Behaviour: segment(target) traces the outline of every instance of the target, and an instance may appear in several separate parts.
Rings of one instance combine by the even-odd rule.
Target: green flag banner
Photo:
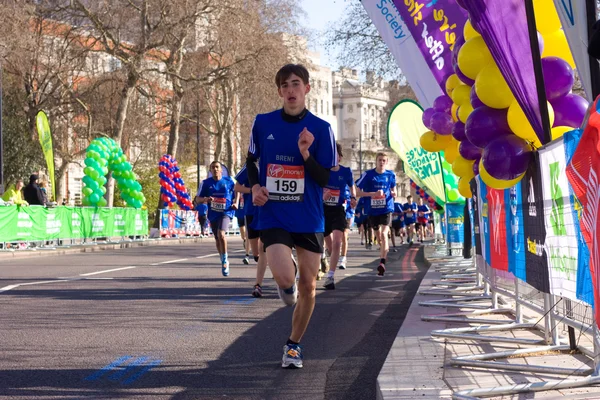
[[[49,180],[52,191],[52,196],[56,199],[54,168],[54,161],[53,152],[52,137],[48,119],[46,115],[43,111],[39,111],[36,117],[36,125],[42,150],[47,164]]]
[[[148,211],[143,209],[125,208],[60,207],[48,208],[37,206],[24,207],[19,206],[0,207],[0,242],[29,241],[38,241],[58,239],[74,239],[148,235]]]
[[[421,187],[440,204],[446,203],[446,196],[444,188],[443,172],[440,155],[436,153],[429,153],[420,146],[420,138],[427,130],[422,121],[423,109],[415,102],[411,100],[402,100],[393,108],[388,121],[388,141],[392,149],[397,153],[404,163],[405,167],[405,172],[417,185]]]

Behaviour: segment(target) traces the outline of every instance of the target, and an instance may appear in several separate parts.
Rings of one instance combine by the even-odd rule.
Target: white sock
[[[329,270],[327,273],[327,277],[333,277],[335,272],[336,271]]]
[[[326,257],[326,255],[324,251],[321,255],[321,259],[325,259]]]
[[[339,260],[340,263],[342,263],[346,261],[346,256],[341,256]]]

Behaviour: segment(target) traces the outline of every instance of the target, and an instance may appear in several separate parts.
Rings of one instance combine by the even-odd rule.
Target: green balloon
[[[454,202],[458,200],[459,198],[459,194],[457,190],[452,190],[448,192],[448,200],[452,202]]]
[[[90,202],[88,197],[83,197],[82,201],[82,205],[85,206],[90,206]]]
[[[97,204],[100,198],[100,196],[98,194],[94,193],[90,195],[89,198],[90,203],[93,205]]]
[[[82,190],[82,195],[85,197],[89,197],[93,192],[93,190],[92,189],[88,187],[84,187]]]
[[[95,192],[97,189],[98,191],[99,185],[98,183],[99,182],[91,180],[93,181],[86,182],[87,186],[93,191]]]
[[[84,174],[89,176],[91,172],[92,170],[93,172],[93,168],[92,168],[88,166],[87,165],[84,169]]]
[[[104,167],[100,170],[102,171],[102,175],[105,176],[107,175],[109,171],[107,167]]]
[[[91,169],[87,175],[91,177],[92,179],[96,180],[98,179],[100,175],[97,170],[93,169]]]
[[[99,188],[102,193],[102,195],[106,194],[106,187],[102,186]]]
[[[107,200],[103,197],[101,198],[100,198],[97,204],[100,207],[105,207],[107,204]]]

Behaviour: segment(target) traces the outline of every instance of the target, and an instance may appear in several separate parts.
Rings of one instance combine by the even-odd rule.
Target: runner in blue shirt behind
[[[194,201],[194,210],[197,211],[198,219],[199,224],[201,228],[201,234],[200,232],[201,237],[203,237],[207,236],[206,227],[208,207],[208,205],[204,203],[198,203],[195,198]]]
[[[237,209],[235,212],[235,216],[237,220],[240,233],[240,237],[241,237],[243,241],[243,245],[245,252],[245,256],[242,262],[247,265],[249,264],[249,249],[250,245],[247,239],[247,230],[245,222],[245,197],[243,194],[236,190],[234,204],[236,204]]]
[[[234,187],[235,183],[231,177],[223,176],[221,165],[219,161],[213,161],[210,165],[210,169],[212,173],[212,177],[203,180],[198,192],[196,199],[198,203],[209,203],[208,219],[216,242],[216,246],[221,258],[222,272],[223,276],[229,276],[229,264],[227,252],[227,242],[225,236],[226,231],[228,230],[236,209],[234,202]]]
[[[375,231],[380,245],[380,263],[377,269],[379,276],[383,276],[385,272],[385,263],[389,249],[388,234],[391,223],[391,215],[394,210],[394,203],[396,183],[396,178],[393,171],[384,169],[389,159],[385,153],[381,152],[376,154],[376,168],[371,170],[365,171],[358,181],[357,185],[359,189],[359,196],[370,197],[370,221]],[[382,229],[378,229],[380,225]]]
[[[297,303],[292,320],[292,331],[284,348],[282,367],[299,368],[303,366],[302,348],[298,345],[305,332],[314,309],[316,282],[323,245],[324,220],[323,189],[329,181],[330,169],[337,165],[337,158],[334,135],[330,125],[308,111],[305,106],[305,98],[310,90],[308,71],[302,65],[288,64],[280,69],[275,78],[279,96],[283,99],[283,109],[266,114],[259,114],[254,121],[246,165],[252,192],[252,202],[260,207],[258,228],[267,253],[270,268],[278,287],[279,296],[285,304],[291,306]],[[296,286],[296,274],[292,256],[292,247],[296,248],[299,273],[299,280]]]
[[[325,230],[324,234],[326,243],[331,252],[330,259],[330,269],[327,274],[324,287],[329,290],[335,289],[335,283],[334,276],[337,266],[341,269],[347,268],[338,264],[342,243],[347,225],[345,203],[346,202],[345,195],[346,188],[349,187],[350,192],[351,204],[356,205],[356,190],[351,169],[339,164],[343,155],[341,145],[336,143],[338,158],[338,166],[331,169],[329,180],[323,191],[324,214],[325,220]]]
[[[365,245],[365,242],[368,243],[367,230],[367,225],[366,221],[368,218],[365,208],[365,202],[370,199],[363,197],[359,198],[355,212],[355,222],[358,228],[361,239],[361,245]]]
[[[341,256],[339,261],[340,269],[345,269],[347,264],[347,253],[350,229],[353,223],[357,203],[356,194],[356,188],[354,187],[354,194],[351,193],[349,188],[347,186],[346,191],[346,228],[344,231],[344,238],[342,242]]]
[[[417,227],[419,239],[420,242],[423,242],[426,236],[427,226],[429,215],[431,212],[430,207],[423,203],[423,199],[421,196],[418,201],[418,210]]]
[[[392,218],[392,230],[391,235],[392,239],[392,243],[394,247],[394,253],[396,250],[395,237],[400,237],[400,244],[404,243],[403,242],[404,219],[404,214],[402,208],[402,204],[398,202],[394,202],[394,210]]]
[[[413,238],[415,234],[416,215],[418,210],[417,204],[412,200],[412,195],[407,195],[407,203],[404,204],[403,207],[405,219],[405,224],[407,232],[407,239],[410,247],[413,245]]]
[[[235,177],[236,181],[235,190],[243,195],[245,211],[245,218],[246,232],[249,244],[251,248],[254,259],[257,263],[256,281],[252,293],[252,297],[262,297],[262,287],[267,265],[266,252],[260,250],[263,246],[259,239],[260,233],[256,228],[258,221],[257,215],[258,209],[254,206],[252,202],[250,185],[248,179],[246,166],[244,166]]]

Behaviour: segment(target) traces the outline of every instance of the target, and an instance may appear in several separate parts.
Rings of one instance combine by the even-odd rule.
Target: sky
[[[302,6],[308,15],[304,25],[315,32],[315,38],[322,36],[317,33],[324,33],[327,27],[342,16],[345,7],[348,0],[302,0]],[[321,53],[321,64],[329,67],[335,70],[338,66],[333,57],[333,54],[330,58],[323,46],[317,40],[313,40],[310,45],[311,50],[315,50]]]

